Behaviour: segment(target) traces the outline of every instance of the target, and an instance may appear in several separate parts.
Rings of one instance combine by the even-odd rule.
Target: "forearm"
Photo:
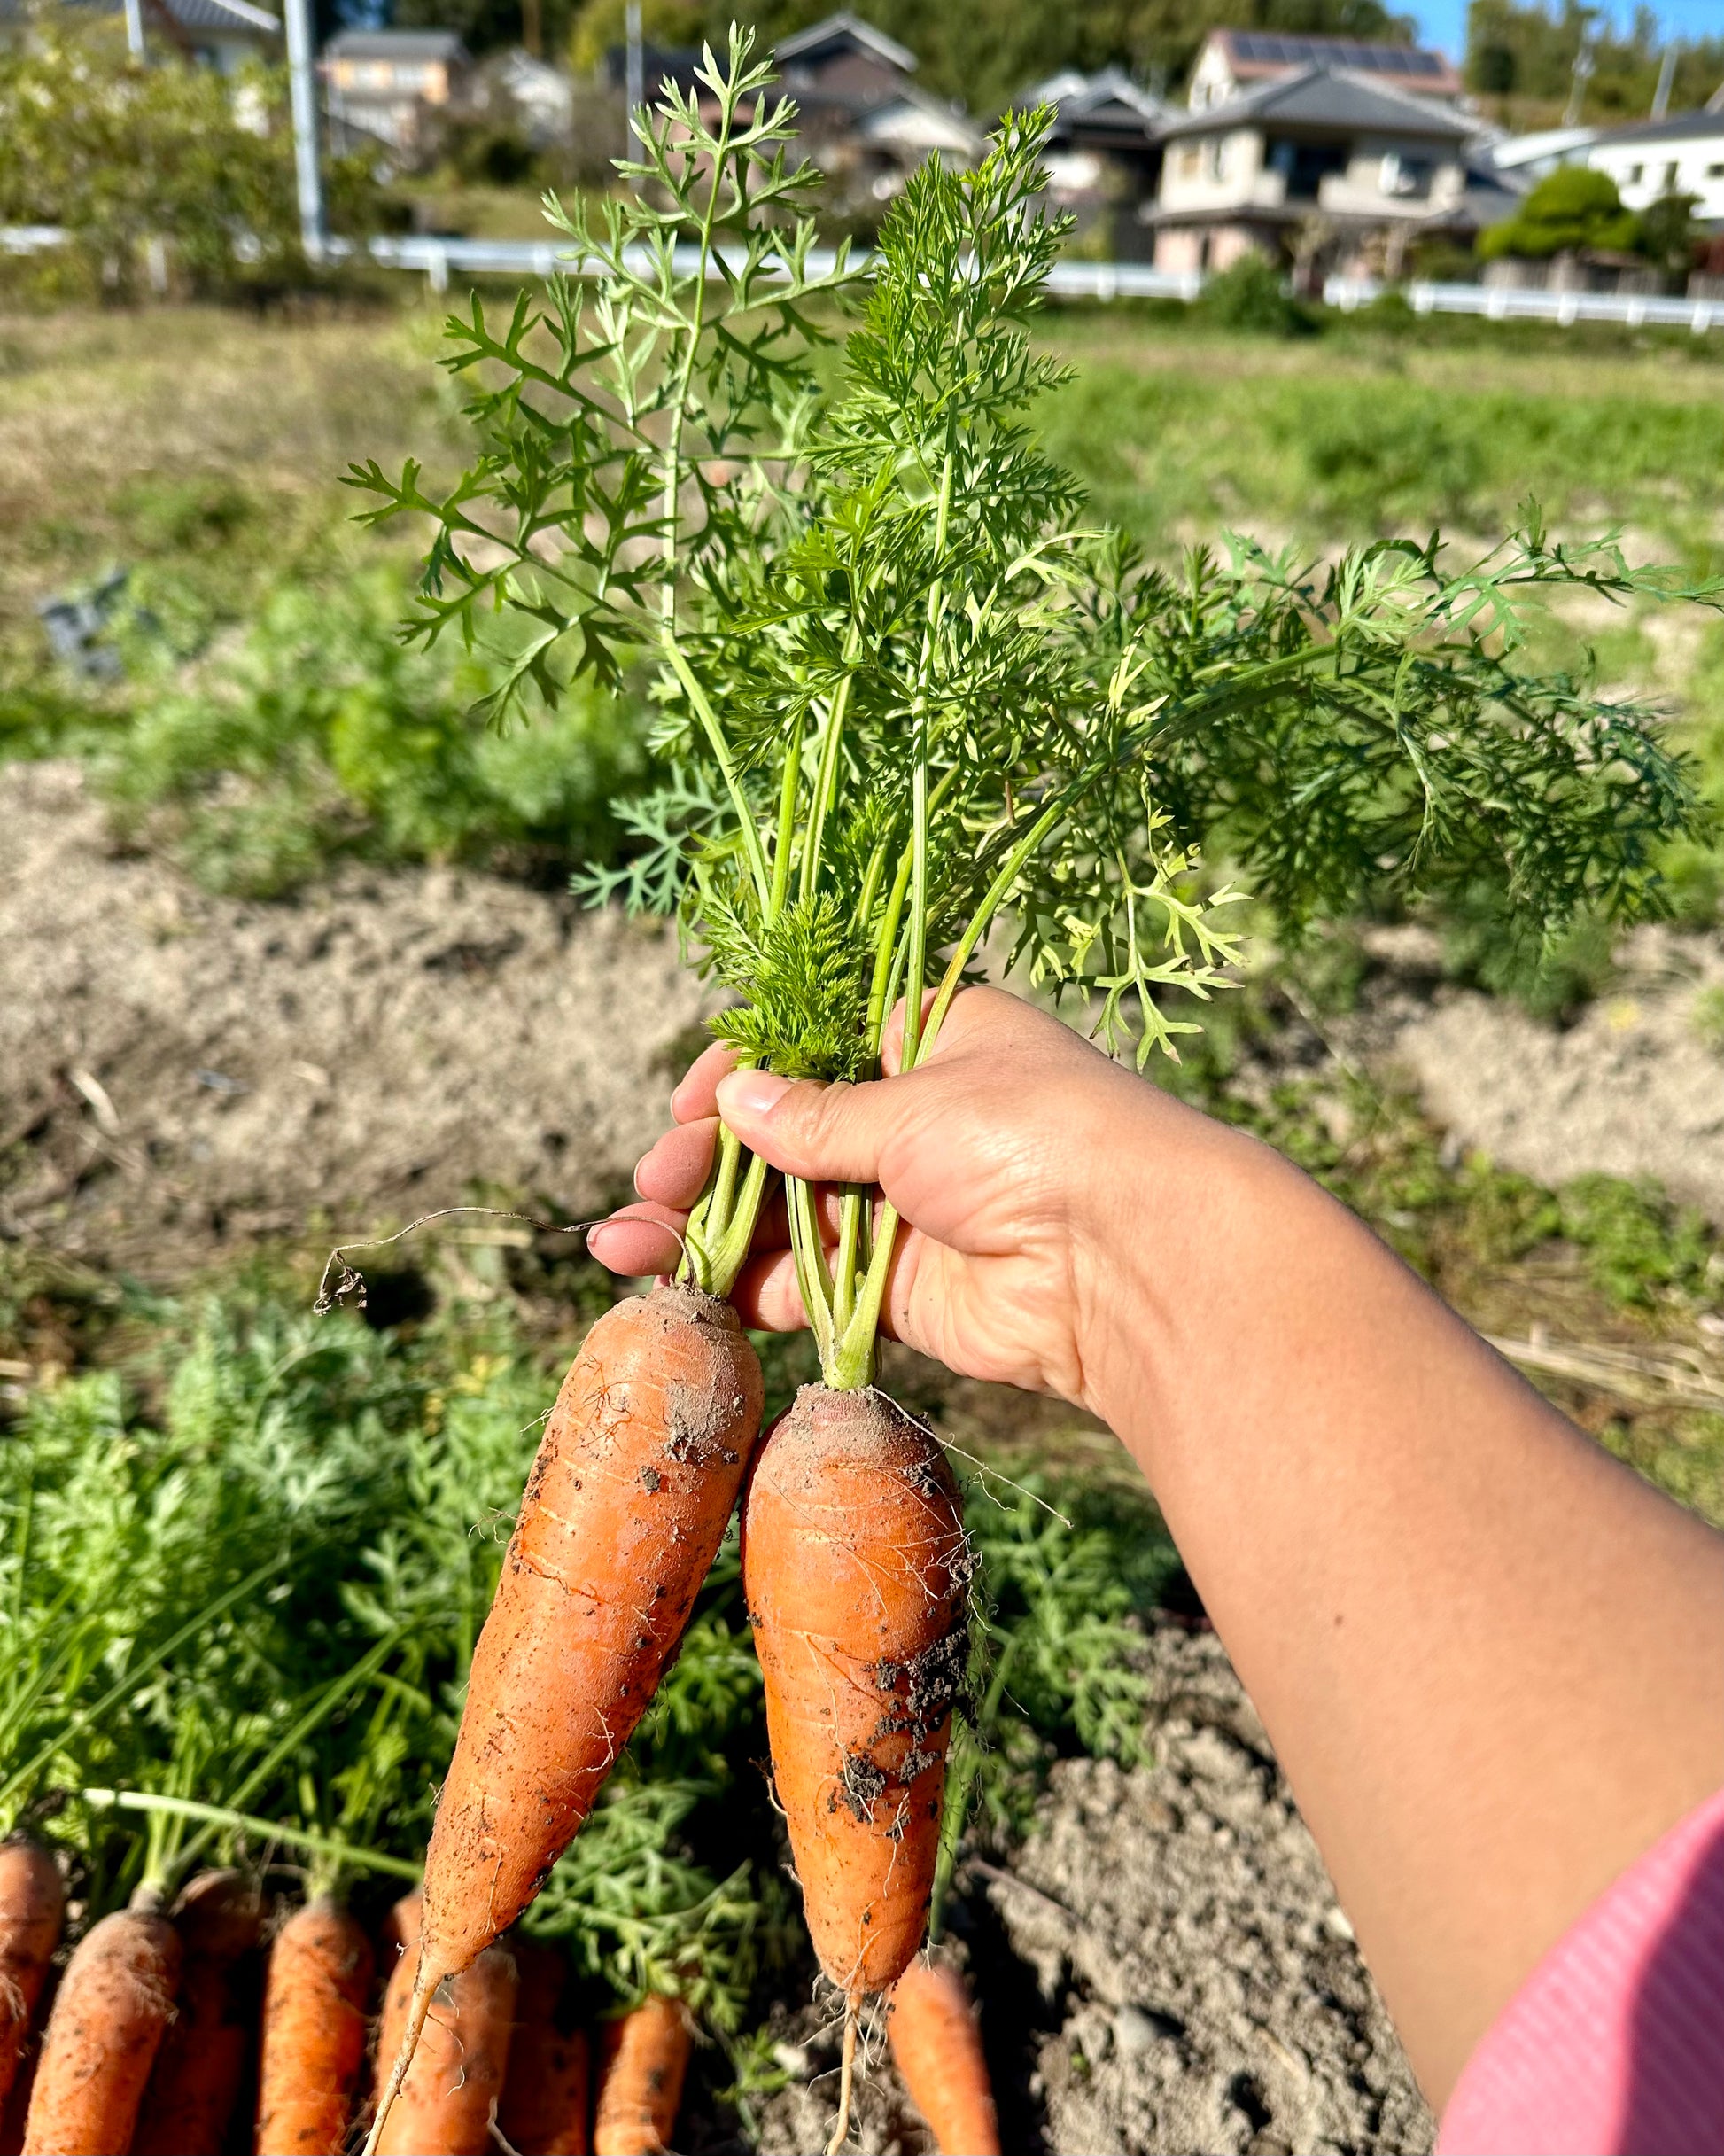
[[[1135,1173],[1109,1184],[1114,1300],[1086,1372],[1091,1399],[1143,1464],[1203,1598],[1270,1730],[1429,2091],[1441,2101],[1472,2043],[1536,1959],[1610,1879],[1724,1778],[1724,1544],[1594,1447],[1534,1394],[1342,1209],[1263,1148],[1182,1115],[1173,1145],[1154,1102],[1132,1149]]]

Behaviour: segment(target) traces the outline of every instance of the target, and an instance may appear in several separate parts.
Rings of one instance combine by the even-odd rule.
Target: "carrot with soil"
[[[673,1655],[722,1537],[758,1429],[763,1394],[758,1360],[727,1303],[695,1288],[667,1283],[606,1313],[589,1332],[558,1397],[528,1483],[494,1601],[474,1653],[456,1749],[440,1796],[425,1864],[422,1926],[413,1993],[367,2150],[382,2149],[385,2121],[439,1985],[468,1966],[531,1903],[544,1876],[581,1825]]]
[[[371,2137],[384,2156],[486,2156],[505,2086],[518,1981],[514,1958],[506,1947],[493,1945],[439,1987],[422,2023],[422,2035],[386,2120],[380,2115]],[[415,2013],[413,1922],[423,1911],[413,1903],[395,1912],[405,1946],[388,1988],[379,2030],[378,2061],[397,2054]]]
[[[594,2137],[594,2156],[660,2156],[670,2148],[693,2040],[687,2012],[676,2000],[652,1996],[629,2012],[604,2026],[602,2034],[602,2062]]]
[[[590,2047],[586,2031],[569,2019],[570,1970],[565,1956],[555,1950],[524,1941],[514,1949],[519,1978],[516,2014],[499,2121],[501,2138],[520,2156],[588,2156],[591,2085]]]
[[[157,1891],[144,1887],[130,1907],[103,1918],[81,1939],[65,1970],[46,2031],[26,2126],[24,2156],[106,2156],[129,2148],[150,2073],[174,2013],[182,1959],[181,1937],[161,1910]]]
[[[357,2080],[365,2057],[368,1997],[375,1963],[371,1945],[361,1926],[333,1894],[322,1892],[293,1912],[270,1945],[262,2014],[256,2138],[257,2156],[338,2156],[346,2147]]]
[[[31,2033],[33,2020],[59,1939],[65,1908],[65,1887],[52,1855],[42,1843],[26,1835],[15,1835],[0,1845],[0,2105],[11,2090]]]
[[[999,2156],[998,2116],[974,2006],[962,1976],[944,1963],[916,1960],[904,1973],[892,1990],[888,2027],[891,2052],[911,2097],[935,2138],[939,2156]]]
[[[257,1887],[233,1871],[210,1871],[196,1876],[182,1892],[172,1915],[182,1945],[182,1973],[175,2014],[155,2059],[131,2144],[131,2156],[220,2156],[244,2078],[255,2025],[255,2002],[241,1984],[239,1965],[259,1943],[262,1910]]]

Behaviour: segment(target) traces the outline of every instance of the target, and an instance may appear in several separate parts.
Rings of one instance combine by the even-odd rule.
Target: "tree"
[[[1644,117],[1650,106],[1666,40],[1657,16],[1648,8],[1637,8],[1628,30],[1618,30],[1604,10],[1583,0],[1556,0],[1549,7],[1535,0],[1470,0],[1464,73],[1470,88],[1498,103],[1499,116],[1526,126],[1553,123],[1570,95],[1574,63],[1583,45],[1588,50],[1593,69],[1587,82],[1583,117],[1594,120]],[[1703,104],[1724,76],[1724,37],[1713,35],[1678,43],[1672,88],[1673,109],[1691,109]]]
[[[154,283],[203,295],[303,274],[285,82],[280,70],[251,69],[237,80],[176,61],[142,66],[127,51],[123,31],[110,19],[79,24],[52,14],[37,19],[26,39],[0,51],[0,223],[63,226],[67,243],[41,262],[49,278],[125,301]],[[366,166],[350,159],[331,160],[328,175],[333,229],[351,233],[370,225],[376,193]]]
[[[1635,245],[1640,222],[1622,206],[1615,183],[1605,174],[1578,167],[1564,167],[1548,175],[1533,189],[1513,217],[1487,229],[1479,237],[1478,252],[1487,260],[1509,255],[1543,260],[1560,253],[1583,251],[1628,251]]]

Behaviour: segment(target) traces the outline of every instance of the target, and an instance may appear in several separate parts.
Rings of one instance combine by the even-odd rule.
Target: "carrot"
[[[262,2020],[256,2144],[259,2156],[338,2156],[346,2146],[354,2087],[364,2058],[367,2031],[366,2004],[374,1966],[371,1946],[360,1925],[333,1896],[322,1894],[296,1911],[275,1938],[269,1955]]]
[[[423,2034],[377,2144],[382,2156],[487,2156],[506,2078],[518,1983],[514,1958],[505,1948],[493,1944],[438,1989]],[[411,1981],[395,1983],[411,1966],[411,1949],[401,1957],[385,1999],[377,2056],[384,2058],[391,2037],[398,2041],[415,2004]]]
[[[40,2035],[27,2042],[0,2114],[0,2156],[22,2156],[27,2118],[41,2055]],[[58,1984],[59,1971],[51,1968],[38,2003],[38,2024],[43,2023],[48,2017]]]
[[[662,1283],[650,1296],[618,1304],[591,1329],[563,1383],[532,1470],[494,1601],[474,1654],[460,1733],[439,1805],[425,1864],[423,1930],[413,2001],[366,2153],[372,2156],[438,1984],[462,1969],[517,1917],[581,1824],[673,1654],[722,1537],[757,1429],[763,1390],[758,1362],[728,1304],[689,1288]]]
[[[520,2156],[589,2156],[590,2051],[586,2030],[571,2025],[566,2011],[569,1972],[565,1958],[553,1949],[523,1942],[514,1950],[519,1975],[516,2015],[499,2122],[501,2137]]]
[[[594,2138],[594,2156],[658,2156],[668,2148],[680,2100],[692,2042],[688,2016],[680,2002],[661,1996],[649,1996],[637,2009],[605,2025],[602,2037],[602,2065]]]
[[[210,1871],[195,1877],[182,1892],[173,1914],[182,1950],[177,2011],[156,2055],[131,2144],[131,2156],[221,2156],[250,2051],[254,2019],[237,1984],[237,1964],[258,1944],[261,1909],[256,1887],[232,1871]]]
[[[811,1934],[825,1973],[846,1997],[846,2029],[836,2150],[846,2134],[857,2021],[862,1995],[890,1987],[921,1945],[934,1883],[950,1716],[966,1661],[965,1599],[969,1565],[955,1489],[939,1446],[881,1392],[808,1386],[761,1444],[742,1507],[742,1578],[763,1674],[774,1782],[787,1823]]]
[[[146,1890],[136,1906],[104,1917],[80,1942],[66,1967],[45,2034],[27,2122],[23,2156],[111,2156],[128,2150],[140,2104],[156,2055],[173,2014],[182,1957],[181,1937]]]
[[[66,1897],[60,1875],[50,1852],[36,1841],[19,1834],[0,1844],[0,2102],[9,2091],[26,2048],[32,2021],[60,1934]]]
[[[999,2156],[998,2116],[974,2009],[963,1978],[948,1965],[913,1961],[893,1987],[888,2030],[891,2051],[910,2095],[934,2137],[939,2156]]]

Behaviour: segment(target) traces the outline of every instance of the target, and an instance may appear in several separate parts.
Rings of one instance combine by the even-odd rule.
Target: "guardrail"
[[[1492,320],[1537,320],[1565,326],[1582,321],[1687,328],[1697,334],[1724,328],[1724,298],[1689,299],[1417,281],[1394,288],[1376,280],[1329,277],[1323,289],[1324,302],[1344,312],[1356,311],[1392,289],[1400,291],[1416,314],[1471,315]],[[434,292],[447,291],[452,273],[548,278],[554,275],[594,274],[577,268],[567,243],[423,237],[376,238],[368,251],[377,266],[423,274]],[[1052,265],[1047,288],[1057,296],[1099,300],[1145,298],[1195,300],[1208,279],[1200,271],[1172,272],[1138,263],[1066,260]],[[24,253],[54,246],[66,237],[58,227],[0,227],[0,250]],[[832,249],[816,249],[806,256],[807,269],[816,277],[830,274],[837,258]],[[691,274],[700,259],[695,247],[678,247],[672,263],[678,274]],[[736,249],[720,249],[710,274],[721,275],[720,262],[734,267],[742,258]],[[353,242],[331,242],[330,253],[346,257],[354,252]],[[637,257],[643,267],[649,258],[643,249]]]

